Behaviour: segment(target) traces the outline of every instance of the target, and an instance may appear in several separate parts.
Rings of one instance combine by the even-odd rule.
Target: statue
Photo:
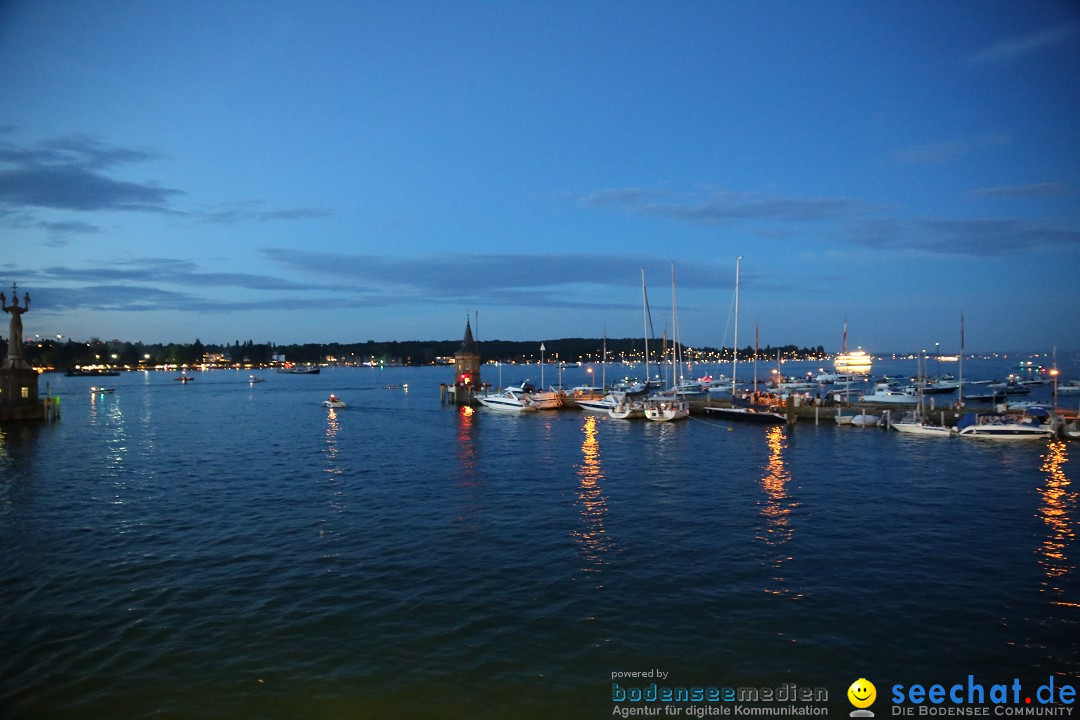
[[[17,367],[22,365],[22,349],[21,345],[23,328],[21,315],[29,309],[30,299],[28,293],[24,293],[24,305],[20,308],[17,292],[17,285],[13,283],[12,288],[13,294],[12,305],[8,306],[5,294],[0,291],[0,306],[4,311],[12,315],[10,322],[7,362],[3,364],[7,367],[13,366]]]

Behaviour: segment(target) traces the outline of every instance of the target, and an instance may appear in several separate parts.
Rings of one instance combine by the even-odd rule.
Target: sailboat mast
[[[606,326],[605,324],[604,333],[603,344],[602,373],[602,383],[601,390],[606,390],[606,360],[607,356],[606,343]]]
[[[681,371],[678,327],[677,320],[675,278],[675,269],[673,261],[671,267],[672,311],[672,329],[673,349],[671,373],[671,386],[674,391],[680,379]]]
[[[648,308],[644,269],[642,267],[641,272],[643,300],[644,347],[644,357],[645,381],[646,392],[648,389],[650,376],[649,373],[649,358],[648,339],[649,333],[648,312]]]
[[[963,368],[964,346],[965,342],[964,333],[964,314],[962,310],[961,315],[960,342],[959,371],[958,392],[958,397],[957,406],[958,408],[963,406],[962,397],[963,399]]]
[[[736,389],[737,352],[738,340],[739,295],[739,272],[741,256],[737,256],[736,266],[735,287],[735,296],[734,311],[735,317],[733,347],[732,390],[732,397],[734,400]]]

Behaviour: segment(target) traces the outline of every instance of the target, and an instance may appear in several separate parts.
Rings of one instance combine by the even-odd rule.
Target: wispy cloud
[[[701,225],[716,225],[748,220],[799,221],[825,220],[852,213],[867,210],[869,206],[847,197],[805,197],[773,195],[757,192],[736,192],[721,190],[697,193],[661,192],[638,188],[613,188],[591,192],[580,199],[585,207],[618,209],[628,212],[669,218]]]
[[[0,207],[19,209],[32,207],[81,211],[114,210],[164,212],[172,198],[184,194],[180,190],[162,187],[151,183],[140,183],[117,179],[105,173],[121,165],[146,161],[154,156],[148,152],[108,145],[84,136],[71,136],[43,142],[29,147],[20,147],[10,143],[0,143]]]
[[[359,288],[394,287],[401,293],[420,299],[489,297],[494,293],[507,293],[521,291],[553,291],[560,288],[593,289],[595,295],[600,298],[602,289],[635,287],[640,281],[641,268],[645,268],[648,278],[666,283],[671,269],[669,262],[653,257],[631,255],[559,254],[548,255],[508,254],[473,255],[453,254],[435,257],[396,257],[302,251],[274,248],[261,251],[263,255],[287,266],[325,280],[347,278]],[[678,286],[684,288],[713,288],[730,286],[733,280],[731,268],[696,262],[676,267]]]
[[[954,140],[907,146],[894,151],[892,158],[894,162],[900,165],[944,165],[982,149],[1008,144],[1009,140],[1007,136],[995,133],[986,133]]]
[[[1080,250],[1080,231],[1053,228],[1026,220],[1014,218],[964,219],[934,218],[920,218],[910,220],[882,219],[856,224],[850,229],[849,240],[857,244],[875,248],[907,249],[934,254],[981,258],[1011,256],[1043,249],[1070,251]]]
[[[7,227],[39,227],[51,233],[54,242],[61,235],[94,232],[98,229],[90,224],[37,220],[30,214],[36,211],[51,210],[81,212],[108,211],[162,213],[208,223],[271,222],[323,217],[333,214],[329,209],[314,207],[268,208],[258,201],[236,203],[223,209],[203,211],[179,207],[176,202],[187,195],[182,189],[165,187],[153,181],[137,182],[116,177],[125,166],[146,162],[160,157],[150,151],[111,145],[85,135],[73,135],[26,145],[0,141],[0,218]]]
[[[229,225],[249,221],[264,222],[287,221],[326,217],[334,214],[331,210],[324,208],[292,208],[269,210],[261,208],[261,203],[247,203],[236,207],[202,212],[192,213],[193,216],[203,222]]]
[[[1061,182],[1047,182],[1016,186],[1006,186],[976,189],[971,191],[970,195],[977,197],[989,197],[994,198],[1015,197],[1019,198],[1026,197],[1042,197],[1046,198],[1053,197],[1059,197],[1076,193],[1073,189]]]
[[[1070,22],[1056,25],[1001,41],[970,55],[966,59],[966,64],[973,68],[995,65],[1009,64],[1032,54],[1072,40],[1080,33],[1080,22]]]

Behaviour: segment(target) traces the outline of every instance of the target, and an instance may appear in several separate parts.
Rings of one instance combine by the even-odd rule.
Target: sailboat
[[[760,409],[747,401],[738,399],[735,394],[736,390],[738,327],[738,312],[739,270],[742,257],[738,256],[736,262],[735,297],[735,320],[733,350],[731,394],[732,407],[705,407],[707,414],[719,417],[723,419],[773,425],[786,423],[786,416],[772,409]]]
[[[620,395],[616,404],[608,409],[609,417],[616,419],[626,419],[641,418],[645,416],[644,403],[635,399],[628,390]],[[644,368],[645,372],[644,387],[647,393],[650,385],[648,340],[649,334],[649,314],[644,270],[642,267],[641,271],[643,302],[644,346]]]
[[[681,345],[679,340],[675,283],[674,263],[672,263],[672,326],[673,338],[671,376],[671,390],[667,393],[651,397],[644,403],[645,417],[652,421],[666,422],[688,418],[690,413],[688,401],[680,396],[677,390],[676,370],[681,367]]]
[[[955,429],[929,422],[924,414],[923,405],[925,386],[925,365],[922,352],[920,351],[917,370],[918,384],[918,402],[915,410],[907,414],[898,422],[889,423],[893,428],[900,432],[926,436],[949,437],[956,433]]]

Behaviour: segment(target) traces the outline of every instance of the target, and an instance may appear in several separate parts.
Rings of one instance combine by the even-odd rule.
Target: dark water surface
[[[878,685],[878,717],[886,716],[893,683],[1012,682],[1074,682],[1080,666],[1080,589],[1076,567],[1076,443],[1000,444],[802,423],[792,430],[729,425],[700,418],[677,424],[617,421],[573,410],[517,416],[440,406],[437,388],[453,371],[428,369],[326,369],[319,377],[257,373],[268,381],[249,386],[247,371],[214,371],[185,386],[165,372],[96,379],[43,376],[62,397],[63,419],[53,425],[0,427],[0,716],[7,718],[381,718],[603,718],[612,716],[612,672],[663,670],[670,686],[827,687],[831,716],[847,717],[847,685],[862,676]],[[333,390],[350,406],[330,412],[319,404]],[[106,381],[116,394],[91,399],[86,388]],[[620,687],[656,681],[619,679]]]

